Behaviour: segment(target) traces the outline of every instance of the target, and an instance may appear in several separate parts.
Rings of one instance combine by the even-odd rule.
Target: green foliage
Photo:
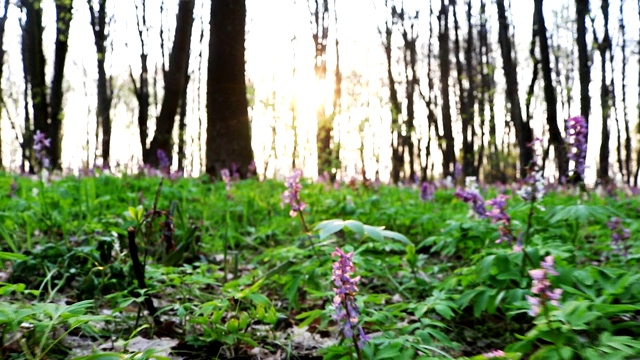
[[[506,359],[622,359],[640,357],[640,275],[638,271],[640,202],[636,197],[615,201],[594,196],[581,200],[569,193],[550,193],[529,217],[530,204],[511,196],[508,209],[514,234],[530,229],[524,250],[516,253],[508,244],[496,244],[498,224],[468,216],[468,206],[453,197],[453,190],[440,189],[431,202],[420,201],[417,188],[375,187],[357,183],[337,189],[324,184],[304,183],[300,196],[308,205],[303,214],[312,231],[307,235],[301,223],[280,205],[284,184],[274,181],[236,181],[227,192],[224,184],[206,179],[181,179],[159,185],[159,178],[97,176],[84,178],[64,178],[50,184],[6,175],[0,177],[0,185],[8,190],[14,181],[17,186],[10,196],[0,196],[0,258],[5,265],[0,271],[0,349],[1,358],[161,359],[165,356],[150,349],[91,351],[82,356],[71,354],[64,335],[72,334],[109,343],[139,335],[150,338],[154,335],[176,337],[184,351],[222,358],[245,356],[256,349],[293,356],[319,355],[332,360],[359,356],[351,343],[342,339],[333,315],[332,251],[337,247],[353,254],[356,275],[361,277],[356,300],[361,312],[358,322],[371,338],[361,349],[360,356],[367,359],[481,359],[484,352],[504,349]],[[548,306],[536,317],[529,316],[525,295],[532,295],[530,274],[548,254],[554,257],[559,275],[552,278],[553,286],[564,290],[559,307]],[[628,257],[613,252],[606,223],[612,216],[621,217],[631,231]],[[147,287],[143,290],[134,278],[127,240],[128,227],[134,228]],[[145,299],[152,299],[158,308],[159,324],[147,317]],[[484,198],[491,198],[496,191],[491,188]]]

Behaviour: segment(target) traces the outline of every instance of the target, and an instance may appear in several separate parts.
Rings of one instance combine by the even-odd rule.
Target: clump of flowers
[[[287,188],[282,195],[282,206],[289,205],[290,209],[289,213],[291,217],[295,217],[299,212],[303,211],[306,205],[300,198],[299,194],[302,187],[300,183],[300,180],[302,176],[302,170],[294,169],[292,174],[286,178],[285,185]]]
[[[616,253],[625,257],[628,255],[627,247],[625,245],[625,241],[630,238],[630,231],[622,226],[622,220],[617,217],[613,217],[607,222],[607,226],[611,231],[611,245]]]
[[[483,353],[482,356],[487,359],[492,358],[497,358],[504,357],[507,355],[501,350],[493,350],[486,353]]]
[[[37,130],[34,136],[33,141],[34,141],[33,148],[37,160],[40,164],[42,168],[47,169],[50,167],[50,162],[45,149],[50,147],[51,139],[47,138],[46,135],[39,130]]]
[[[567,137],[566,141],[569,146],[568,155],[568,159],[574,162],[574,169],[573,176],[580,180],[584,179],[587,146],[588,126],[584,117],[582,115],[568,118],[566,123],[567,133]]]
[[[355,272],[355,268],[352,260],[354,252],[346,253],[337,246],[330,256],[339,258],[333,264],[332,280],[334,284],[334,298],[332,303],[335,309],[334,319],[339,323],[343,334],[346,339],[352,339],[359,359],[361,358],[360,349],[369,339],[362,328],[358,323],[358,318],[360,311],[354,297],[358,292],[357,285],[361,276],[351,277]]]
[[[227,199],[231,199],[232,197],[230,192],[232,185],[232,179],[230,173],[230,171],[226,168],[224,168],[220,170],[220,175],[221,179],[225,184],[225,190],[227,194]]]
[[[548,277],[550,275],[558,276],[558,274],[556,270],[553,256],[549,255],[540,263],[541,267],[540,269],[529,270],[529,274],[533,280],[531,290],[534,296],[525,295],[530,306],[529,315],[533,316],[537,316],[544,307],[549,304],[558,307],[563,290],[553,288]]]
[[[467,190],[458,187],[453,195],[455,196],[464,202],[472,205],[473,211],[481,218],[487,217],[486,213],[487,213],[484,200],[477,190],[473,189]]]
[[[422,201],[433,200],[434,196],[435,189],[435,185],[429,182],[423,182],[420,189],[420,197]]]
[[[169,173],[170,165],[171,165],[170,160],[167,155],[162,149],[158,149],[156,153],[157,158],[158,162],[158,169],[163,172],[168,174]]]
[[[486,204],[491,206],[492,208],[490,211],[486,212],[486,216],[489,217],[494,224],[497,223],[499,224],[498,230],[500,238],[495,242],[499,244],[505,241],[510,244],[512,243],[513,237],[511,229],[511,220],[509,215],[505,211],[507,205],[506,201],[509,197],[503,194],[499,194],[496,198],[487,201]]]

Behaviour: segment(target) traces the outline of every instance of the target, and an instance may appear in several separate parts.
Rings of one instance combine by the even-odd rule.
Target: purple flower
[[[50,148],[51,139],[47,138],[46,135],[39,130],[37,130],[33,138],[33,151],[34,149],[36,159],[38,160],[43,168],[49,168],[50,166],[49,159],[46,153],[45,148]]]
[[[333,265],[332,280],[334,284],[334,296],[332,304],[335,309],[334,319],[340,324],[343,334],[346,339],[355,339],[353,330],[357,331],[358,346],[362,347],[369,338],[358,323],[359,309],[354,297],[358,292],[357,285],[361,276],[353,277],[350,276],[356,271],[352,261],[353,253],[345,253],[337,246],[330,256],[339,258]]]
[[[454,178],[457,179],[461,178],[463,175],[463,169],[461,165],[457,161],[454,165]]]
[[[422,201],[433,200],[434,195],[435,187],[432,183],[427,182],[423,182],[421,186],[420,197]]]
[[[613,217],[607,222],[607,226],[611,231],[611,245],[614,249],[614,252],[625,257],[627,256],[627,249],[624,243],[630,238],[630,231],[622,226],[622,220],[617,217]]]
[[[487,359],[492,358],[504,357],[507,355],[501,350],[493,350],[486,353],[483,353],[482,356]]]
[[[567,131],[567,137],[566,141],[569,146],[568,157],[574,164],[574,176],[578,176],[581,180],[584,178],[585,167],[587,147],[588,126],[583,116],[575,116],[568,119],[566,123]]]
[[[548,277],[550,275],[559,275],[555,269],[554,259],[553,256],[547,256],[540,264],[542,268],[530,270],[529,273],[533,281],[532,280],[531,292],[536,296],[525,296],[530,306],[529,315],[533,316],[537,316],[545,305],[550,304],[557,307],[559,306],[559,301],[561,298],[563,290],[553,288]]]
[[[168,171],[170,167],[170,160],[166,154],[162,149],[158,149],[156,153],[158,161],[158,167],[160,170],[168,172]]]
[[[227,168],[223,168],[222,170],[221,168],[220,175],[222,180],[225,184],[225,189],[228,193],[230,191],[231,187],[231,176],[229,171]]]
[[[290,207],[290,216],[295,217],[299,211],[303,211],[306,206],[305,202],[302,202],[299,196],[299,193],[302,187],[300,183],[300,179],[302,176],[302,171],[298,169],[294,169],[292,175],[288,176],[285,181],[285,185],[287,188],[282,195],[282,206],[289,205]]]
[[[485,206],[484,200],[478,192],[474,190],[465,190],[459,187],[458,187],[453,195],[461,200],[466,203],[470,203],[475,213],[481,218],[487,217],[486,213],[487,213]]]

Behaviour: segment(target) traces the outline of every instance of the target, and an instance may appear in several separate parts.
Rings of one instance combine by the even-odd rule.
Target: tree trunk
[[[399,119],[402,112],[402,108],[398,96],[395,77],[393,73],[392,66],[395,62],[392,58],[392,42],[393,28],[388,19],[385,24],[385,31],[383,44],[387,63],[387,75],[389,91],[389,98],[391,110],[392,159],[391,179],[393,183],[398,183],[400,179],[400,173],[403,161],[401,152],[402,144],[402,140],[399,128]],[[391,8],[391,16],[394,17],[395,8]]]
[[[47,96],[47,88],[45,76],[45,60],[42,43],[43,28],[42,23],[42,9],[40,5],[40,1],[26,0],[22,0],[21,5],[27,15],[23,27],[22,39],[24,68],[27,81],[26,85],[30,88],[33,113],[33,125],[30,129],[34,132],[38,130],[50,136],[48,122],[49,116]],[[30,149],[33,143],[32,140],[33,133],[25,132],[25,148]],[[30,154],[29,160],[34,162],[33,154]],[[30,166],[33,172],[34,167]]]
[[[188,68],[195,1],[193,0],[183,0],[179,2],[174,39],[169,61],[169,68],[165,76],[165,86],[163,99],[160,114],[157,120],[155,134],[148,150],[147,158],[152,166],[159,167],[157,152],[162,150],[171,163],[173,151],[173,130],[179,106],[187,86]]]
[[[245,70],[245,28],[246,6],[245,1],[237,0],[213,0],[211,7],[211,20],[209,50],[207,88],[207,113],[208,117],[207,136],[207,173],[212,176],[218,176],[223,167],[229,169],[235,164],[241,176],[246,178],[249,164],[253,161],[253,154],[251,146],[251,137],[248,113],[248,103],[246,95]]]
[[[546,103],[547,117],[547,124],[549,129],[550,141],[554,148],[558,171],[559,178],[567,178],[568,174],[568,161],[566,149],[563,137],[558,126],[557,117],[557,98],[553,82],[549,48],[543,11],[543,0],[535,0],[534,21],[534,28],[538,35],[542,69],[544,84],[544,95]]]
[[[601,6],[604,22],[604,35],[602,39],[598,44],[598,48],[601,59],[601,94],[602,122],[601,143],[599,156],[598,179],[604,183],[608,183],[610,179],[609,176],[609,157],[610,153],[609,144],[610,138],[609,121],[611,105],[610,100],[610,87],[607,78],[606,68],[607,60],[607,52],[609,48],[610,40],[608,27],[609,15],[609,5],[608,0],[602,0]]]
[[[146,49],[145,33],[147,29],[146,12],[146,1],[142,0],[140,9],[137,2],[135,2],[136,12],[136,20],[138,35],[141,47],[140,54],[141,68],[137,84],[132,71],[130,68],[130,76],[138,104],[138,116],[137,120],[139,135],[139,139],[142,151],[143,163],[146,164],[150,163],[147,143],[148,133],[148,123],[150,100],[148,70],[148,55]]]
[[[498,12],[499,26],[499,40],[503,62],[503,69],[506,82],[506,98],[507,102],[510,106],[510,112],[511,120],[514,126],[519,149],[519,173],[521,178],[525,178],[527,174],[527,167],[533,159],[533,153],[529,144],[533,141],[532,131],[529,123],[523,120],[521,110],[518,90],[517,69],[513,60],[512,53],[512,45],[509,33],[509,26],[507,20],[504,0],[496,0]]]
[[[327,68],[326,55],[330,21],[328,0],[308,0],[308,3],[311,17],[312,35],[315,47],[315,59],[314,68],[316,80],[320,82],[326,80]],[[322,175],[326,170],[333,178],[334,174],[333,171],[334,166],[333,162],[334,156],[332,148],[333,130],[333,121],[334,117],[326,114],[324,101],[316,108],[317,124],[317,163],[318,175]]]
[[[631,178],[632,174],[631,167],[631,157],[632,151],[631,140],[631,136],[627,104],[627,85],[626,81],[627,73],[627,63],[628,59],[627,55],[627,51],[626,28],[624,18],[624,2],[621,1],[619,8],[619,25],[622,42],[621,46],[622,60],[622,101],[623,119],[625,131],[624,152],[625,152],[624,165],[624,169],[626,176],[625,180],[628,185],[631,185]]]
[[[90,12],[90,19],[93,31],[95,47],[96,47],[98,76],[97,85],[97,97],[96,120],[102,130],[102,149],[103,167],[109,167],[110,157],[111,122],[110,113],[112,101],[112,87],[109,79],[106,74],[105,66],[107,54],[106,43],[108,35],[107,32],[107,9],[106,11],[107,0],[98,0],[97,9],[92,0],[87,0]]]
[[[57,31],[55,45],[55,52],[53,70],[53,77],[50,92],[50,111],[49,136],[51,140],[50,157],[51,166],[55,168],[60,168],[61,164],[61,143],[62,139],[61,126],[64,115],[62,109],[64,92],[63,87],[64,71],[67,53],[68,53],[68,41],[70,26],[73,14],[71,0],[55,0]]]
[[[3,46],[4,44],[4,38],[5,26],[7,18],[7,14],[9,5],[9,0],[5,0],[3,4],[3,14],[0,18],[0,82],[2,81],[3,77],[3,68],[5,51]],[[2,86],[0,83],[0,119],[1,119],[2,108],[5,106],[4,95],[3,97]],[[0,169],[4,169],[2,157],[2,147],[1,126],[0,128]]]
[[[438,40],[439,44],[440,78],[442,99],[442,112],[443,132],[445,144],[445,150],[443,154],[443,176],[448,176],[453,175],[456,160],[453,135],[449,88],[450,66],[449,21],[448,9],[450,5],[441,0],[441,8],[438,16],[439,28]]]

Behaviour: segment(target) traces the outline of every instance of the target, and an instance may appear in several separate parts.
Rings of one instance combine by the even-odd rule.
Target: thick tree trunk
[[[33,111],[33,125],[32,129],[34,132],[38,130],[50,136],[48,122],[49,116],[47,96],[47,88],[45,76],[45,60],[42,43],[43,28],[42,23],[42,9],[39,1],[27,0],[22,0],[21,4],[26,14],[26,18],[23,27],[23,57],[25,76],[28,82],[27,86],[30,88]],[[31,144],[31,141],[25,138],[25,142]],[[31,138],[33,134],[24,134]]]
[[[549,48],[543,11],[543,0],[535,0],[534,21],[534,26],[538,36],[539,42],[542,70],[544,82],[544,95],[546,103],[547,121],[547,125],[549,129],[550,141],[554,147],[559,177],[563,178],[567,178],[568,174],[568,162],[567,153],[563,137],[558,126],[557,117],[557,98],[553,82]]]
[[[527,176],[527,167],[533,159],[533,153],[529,144],[533,141],[532,131],[529,123],[524,121],[522,115],[518,90],[517,69],[513,60],[511,39],[509,35],[509,26],[507,20],[504,0],[496,0],[498,12],[499,26],[499,40],[503,62],[503,69],[506,81],[506,99],[510,107],[510,112],[511,120],[514,126],[519,149],[519,172],[521,179]]]
[[[449,82],[451,63],[450,65],[449,22],[449,14],[448,10],[450,5],[441,0],[441,9],[438,17],[439,27],[439,33],[438,37],[439,45],[440,77],[442,100],[442,112],[443,132],[445,144],[445,150],[443,154],[443,176],[448,176],[453,175],[454,167],[456,160],[453,135],[451,111],[450,106]]]
[[[213,0],[211,7],[211,20],[208,67],[207,92],[207,113],[208,117],[207,136],[207,173],[212,176],[218,176],[223,167],[230,169],[235,163],[242,177],[247,177],[247,169],[253,158],[246,92],[245,73],[245,49],[244,45],[245,35],[246,5],[244,0]]]
[[[157,152],[162,150],[171,163],[173,151],[173,130],[179,106],[187,86],[188,69],[195,0],[182,0],[179,4],[173,45],[169,60],[169,68],[165,76],[165,82],[164,95],[160,114],[157,120],[155,134],[149,148],[147,158],[153,166],[158,167],[158,159]]]

